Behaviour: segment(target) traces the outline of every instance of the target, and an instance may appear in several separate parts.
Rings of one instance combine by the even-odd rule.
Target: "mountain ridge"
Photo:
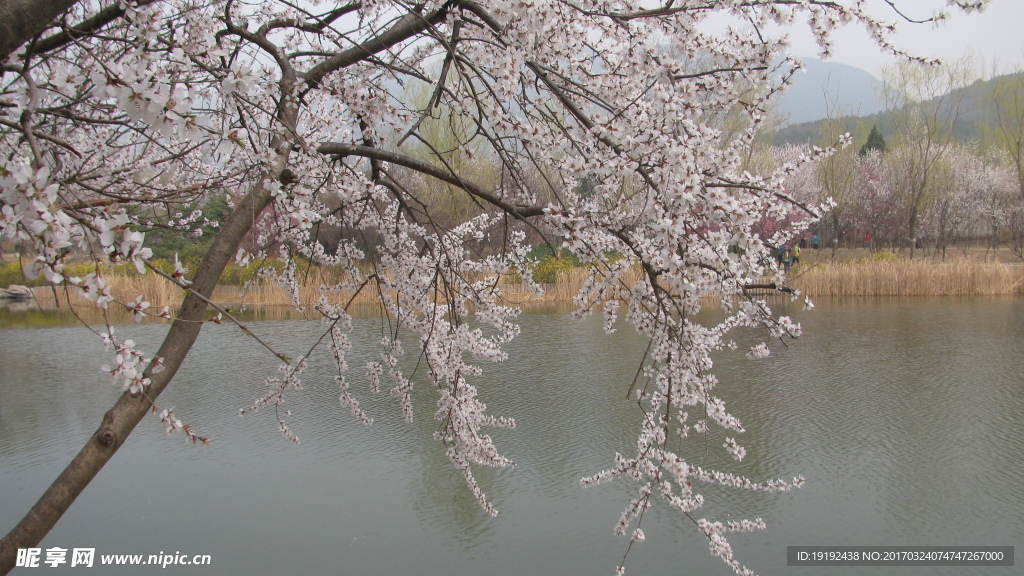
[[[786,124],[799,124],[822,119],[839,112],[859,114],[872,114],[885,109],[885,103],[882,92],[883,83],[865,70],[846,64],[809,57],[799,57],[805,68],[794,76],[792,86],[779,98],[776,113],[785,118]]]
[[[996,124],[997,120],[994,101],[991,97],[994,83],[1002,79],[1024,74],[1018,73],[996,77],[988,80],[977,80],[970,85],[953,91],[959,97],[960,111],[954,127],[954,136],[958,141],[984,140],[987,132]],[[895,127],[889,110],[884,109],[870,114],[858,115],[843,115],[838,118],[841,124],[840,129],[865,138],[872,125],[876,125],[886,140],[892,139],[895,135]],[[818,144],[823,124],[829,119],[824,117],[816,120],[790,124],[775,130],[772,140],[774,145],[799,144]],[[864,142],[856,141],[855,145],[859,146]]]

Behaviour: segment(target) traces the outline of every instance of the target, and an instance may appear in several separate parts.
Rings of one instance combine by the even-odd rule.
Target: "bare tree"
[[[919,219],[934,195],[936,172],[954,140],[953,129],[959,114],[965,86],[969,85],[973,72],[971,61],[967,58],[957,63],[939,66],[925,66],[917,64],[901,64],[887,70],[885,92],[890,116],[896,133],[896,140],[888,156],[898,172],[897,186],[901,191],[907,222],[907,241],[911,259],[919,240]]]
[[[854,193],[855,174],[858,158],[857,151],[850,143],[850,135],[843,130],[842,110],[834,105],[830,105],[828,118],[821,123],[818,142],[820,147],[834,146],[840,143],[847,143],[835,153],[825,158],[815,166],[815,174],[817,179],[819,196],[818,201],[822,203],[832,202],[827,217],[831,231],[831,258],[835,259],[837,248],[843,236],[847,216]]]
[[[1009,155],[1015,167],[1018,185],[1018,190],[1024,200],[1024,72],[1019,72],[995,78],[992,83],[992,96],[995,106],[998,122],[997,129],[998,141],[1000,145]]]

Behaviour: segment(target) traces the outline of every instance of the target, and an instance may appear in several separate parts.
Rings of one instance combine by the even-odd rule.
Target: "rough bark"
[[[11,53],[44,30],[61,14],[75,4],[79,0],[0,0],[0,61],[4,60]]]

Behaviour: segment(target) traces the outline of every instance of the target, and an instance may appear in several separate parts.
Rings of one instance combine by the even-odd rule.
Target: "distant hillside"
[[[885,105],[882,93],[882,82],[864,70],[844,64],[824,61],[815,58],[801,57],[806,69],[794,75],[794,82],[789,91],[780,97],[777,112],[785,118],[788,125],[813,121],[827,117],[836,110],[849,114],[867,115],[883,110]]]
[[[986,131],[996,124],[995,108],[990,96],[994,80],[979,81],[961,90],[964,94],[960,104],[961,110],[954,131],[956,138],[962,141],[983,140]],[[821,132],[822,119],[790,125],[776,130],[773,141],[775,145],[796,144],[816,144]],[[877,124],[884,138],[891,142],[895,133],[890,115],[886,110],[870,114],[843,117],[844,130],[856,135],[859,131],[866,137],[867,131],[873,125]],[[863,142],[855,142],[855,146],[860,146]]]

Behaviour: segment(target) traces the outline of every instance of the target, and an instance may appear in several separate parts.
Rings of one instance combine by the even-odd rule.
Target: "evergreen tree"
[[[883,153],[887,151],[887,146],[883,137],[877,128],[877,124],[873,125],[873,126],[866,142],[859,150],[859,155],[862,156],[866,155],[870,150],[877,150]]]

